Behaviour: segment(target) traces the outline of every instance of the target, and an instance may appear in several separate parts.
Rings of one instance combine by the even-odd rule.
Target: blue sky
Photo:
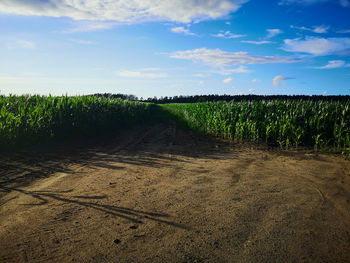
[[[0,94],[28,94],[77,95],[99,93],[121,93],[132,94],[142,97],[207,94],[305,94],[350,95],[350,0],[274,0],[270,1],[246,0],[91,0],[82,1],[62,0],[0,0]]]

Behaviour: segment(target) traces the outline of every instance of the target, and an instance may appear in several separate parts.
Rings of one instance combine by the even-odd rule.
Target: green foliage
[[[70,138],[94,135],[117,130],[151,121],[167,121],[173,116],[184,125],[200,132],[224,137],[237,141],[261,141],[284,148],[297,147],[301,145],[313,147],[317,150],[330,149],[346,154],[350,154],[350,101],[275,100],[248,101],[234,102],[214,102],[187,104],[167,104],[160,107],[154,104],[95,96],[60,97],[30,96],[0,96],[0,149],[4,149],[46,141],[55,138]]]
[[[337,151],[350,152],[350,101],[334,102],[329,101],[281,100],[264,100],[262,101],[222,102],[214,102],[187,104],[167,104],[163,106],[179,118],[186,122],[187,127],[203,133],[217,135],[234,140],[239,141],[245,140],[250,141],[262,141],[272,144],[278,145],[282,148],[297,147],[300,145],[313,146],[316,150],[333,148]]]
[[[142,123],[151,120],[156,106],[152,104],[125,100],[91,96],[64,97],[26,96],[11,96],[8,97],[0,96],[0,149],[10,148],[21,145],[27,145],[48,140],[52,138],[61,138],[96,135],[101,133],[124,128],[133,125]]]

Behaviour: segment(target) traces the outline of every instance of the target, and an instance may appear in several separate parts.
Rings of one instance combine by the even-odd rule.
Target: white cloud
[[[209,0],[205,1],[191,0],[95,0],[86,0],[84,1],[72,0],[0,0],[0,12],[5,13],[21,15],[57,17],[69,17],[75,20],[87,20],[116,21],[122,23],[137,23],[151,21],[173,21],[185,23],[210,19],[215,19],[236,11],[245,3],[250,0]]]
[[[274,43],[271,41],[264,40],[260,41],[240,41],[241,43],[245,43],[258,45],[267,44]]]
[[[313,28],[303,27],[305,26],[300,27],[292,25],[289,27],[300,30],[309,31],[316,33],[321,33],[319,34],[326,33],[327,33],[330,28],[330,26],[323,25],[315,26],[311,27]]]
[[[283,81],[286,80],[295,79],[291,77],[286,77],[282,75],[277,75],[279,76],[274,77],[272,82],[273,86],[278,87],[276,86],[285,85]]]
[[[18,43],[19,47],[27,49],[34,49],[36,46],[37,45],[33,42],[25,40],[19,40],[18,42],[17,40],[17,45]]]
[[[93,21],[76,21],[72,26],[72,27],[62,31],[59,32],[62,33],[67,33],[86,32],[90,32],[104,30],[108,30],[113,28],[118,25],[117,24],[116,22]]]
[[[331,60],[333,61],[328,61],[328,64],[324,66],[320,67],[316,67],[319,69],[330,69],[346,67],[350,67],[350,64],[346,64],[346,62],[342,60]]]
[[[283,33],[283,31],[279,29],[268,29],[266,30],[268,33],[266,37],[267,39],[272,38],[282,33]]]
[[[175,28],[171,28],[171,31],[175,33],[182,33],[186,35],[193,35],[191,36],[195,35],[194,33],[190,32],[190,30],[183,27],[173,27]]]
[[[228,79],[224,79],[223,82],[223,83],[227,84],[232,82],[232,78],[226,78]]]
[[[312,32],[317,33],[327,33],[330,28],[330,26],[320,25],[322,26],[314,26],[312,30]]]
[[[278,63],[290,63],[301,62],[301,60],[296,59],[289,57],[269,56],[265,56],[251,55],[247,52],[230,52],[224,51],[220,49],[212,49],[201,48],[197,49],[183,51],[178,51],[170,55],[170,57],[180,59],[185,59],[195,61],[200,61],[213,66],[218,67],[224,67],[245,64],[255,64]]]
[[[324,91],[323,93],[322,91],[322,95],[327,95],[327,91]]]
[[[237,38],[246,37],[246,35],[240,34],[234,34],[229,31],[227,31],[223,33],[220,33],[212,35],[212,36],[221,38],[230,39]]]
[[[241,64],[238,68],[230,69],[228,69],[229,72],[234,73],[251,73],[252,71],[248,69],[246,69],[248,68],[242,65]]]
[[[203,85],[205,82],[204,81],[200,81],[199,84],[199,85]]]
[[[256,79],[252,79],[252,81],[253,83],[257,83],[261,81],[260,80],[255,78]]]
[[[201,73],[197,73],[189,75],[192,77],[199,77],[201,78],[210,76],[214,74],[217,75],[228,76],[234,74],[247,74],[252,72],[252,70],[249,70],[246,66],[242,65],[239,66],[234,68],[228,67],[209,68]]]
[[[350,51],[350,38],[323,38],[311,37],[307,37],[304,39],[297,38],[295,39],[288,39],[284,40],[284,44],[282,48],[286,51],[307,53],[318,56],[325,55],[346,53]]]
[[[128,78],[135,78],[150,79],[154,79],[165,78],[169,76],[165,73],[159,72],[151,72],[155,70],[150,70],[146,69],[144,70],[134,71],[126,70],[122,70],[118,72],[117,73],[118,76]]]
[[[231,22],[228,21],[224,24],[228,25],[231,25]]]
[[[275,43],[266,39],[268,39],[272,38],[278,35],[283,33],[283,31],[279,29],[266,29],[267,33],[265,40],[254,41],[244,40],[240,41],[241,43],[245,43],[259,45],[268,44]]]
[[[251,94],[252,93],[256,90],[252,88],[248,90]]]
[[[17,41],[12,41],[5,44],[5,46],[9,49],[18,49],[16,48],[23,49],[34,49],[36,48],[36,44],[34,42],[26,40],[15,40]]]

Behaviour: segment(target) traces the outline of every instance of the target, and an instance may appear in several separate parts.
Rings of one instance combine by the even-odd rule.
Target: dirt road
[[[198,136],[172,125],[159,124],[155,126],[135,129],[94,141],[88,144],[77,141],[51,149],[39,149],[9,156],[1,155],[0,172],[0,262],[350,262],[350,162],[338,156],[300,152],[280,152],[237,145]]]

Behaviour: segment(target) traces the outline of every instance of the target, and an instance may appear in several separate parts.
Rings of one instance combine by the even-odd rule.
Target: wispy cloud
[[[227,84],[231,83],[233,79],[231,78],[227,78],[223,80],[223,83]]]
[[[245,41],[243,40],[239,42],[244,43],[259,45],[267,44],[274,43],[271,41],[264,40],[260,41]]]
[[[61,33],[67,33],[88,32],[99,31],[104,30],[108,30],[113,28],[117,26],[119,24],[115,22],[94,21],[76,21],[72,26],[72,27],[65,30],[61,31]]]
[[[136,23],[154,21],[173,21],[187,23],[222,17],[238,10],[244,4],[249,0],[210,0],[206,1],[190,0],[185,1],[181,0],[168,0],[156,1],[134,0],[122,1],[101,0],[79,1],[38,0],[7,0],[5,1],[0,1],[0,9],[2,13],[7,13],[20,15],[62,17],[69,17],[75,20],[88,20],[111,21],[116,21],[120,23]]]
[[[19,47],[26,49],[32,49],[36,48],[36,44],[34,42],[26,40],[19,40],[16,42]]]
[[[282,33],[283,33],[283,31],[279,29],[268,29],[266,30],[268,33],[266,37],[268,39],[272,38]]]
[[[292,63],[301,62],[301,60],[290,57],[268,56],[264,56],[252,55],[247,52],[230,52],[224,51],[220,49],[213,49],[199,48],[201,49],[196,49],[184,51],[178,51],[170,55],[171,58],[182,59],[204,62],[205,63],[217,67],[224,67],[237,65],[248,64],[255,64],[278,63]]]
[[[36,44],[34,42],[26,40],[19,40],[15,43],[19,46],[17,47],[28,49],[32,49],[36,48]]]
[[[5,42],[5,47],[10,50],[13,49],[35,49],[36,47],[36,43],[32,41],[20,39],[18,40],[16,40]]]
[[[285,85],[284,80],[287,80],[296,79],[292,77],[288,77],[281,75],[277,75],[279,76],[275,76],[272,81],[272,85],[276,87],[278,86]]]
[[[231,31],[225,31],[227,32],[223,32],[216,34],[212,35],[212,36],[220,38],[231,39],[237,38],[246,37],[246,35],[240,34],[236,34],[229,32]]]
[[[260,80],[255,78],[256,79],[252,79],[252,81],[253,83],[257,83],[261,81]]]
[[[324,66],[318,67],[315,68],[322,69],[333,69],[337,68],[350,67],[350,64],[347,64],[345,61],[341,60],[332,60],[327,62],[329,63]]]
[[[240,41],[241,43],[245,43],[257,45],[261,45],[275,43],[267,39],[270,39],[278,35],[283,33],[283,31],[279,29],[266,29],[267,33],[267,34],[261,41],[261,37],[259,41],[245,40]]]
[[[190,31],[190,30],[183,27],[174,27],[170,29],[172,30],[171,31],[175,33],[182,33],[186,35],[190,35],[192,36],[197,35],[191,32]]]
[[[273,43],[275,43],[267,39],[270,39],[278,35],[283,33],[283,31],[279,29],[266,29],[267,33],[267,35],[263,38],[258,41],[246,40],[239,41],[242,43],[245,43],[257,45],[269,44]]]
[[[251,93],[255,92],[255,89],[254,88],[250,88],[248,91]]]
[[[225,70],[231,73],[251,73],[252,71],[246,68],[248,67],[241,65],[237,68],[229,69],[227,69]]]
[[[155,71],[157,70],[149,69],[142,69],[137,71],[131,70],[122,70],[117,72],[117,74],[119,77],[143,79],[157,79],[169,77],[167,73],[159,72]]]
[[[221,67],[217,69],[211,69],[209,72],[209,74],[217,74],[225,76],[235,74],[248,74],[252,72],[252,70],[249,70],[246,66],[242,65],[240,65],[240,66],[236,68],[222,67]]]
[[[322,34],[323,33],[327,33],[330,28],[330,26],[323,25],[315,26],[314,26],[310,28],[302,26],[300,27],[292,25],[290,27],[294,29],[296,29],[306,31],[310,31],[316,33]]]
[[[333,54],[344,54],[350,52],[350,38],[323,38],[311,37],[307,37],[304,39],[299,38],[293,39],[288,39],[284,40],[284,44],[282,47],[283,50],[292,52],[296,52],[307,53],[317,56]]]

